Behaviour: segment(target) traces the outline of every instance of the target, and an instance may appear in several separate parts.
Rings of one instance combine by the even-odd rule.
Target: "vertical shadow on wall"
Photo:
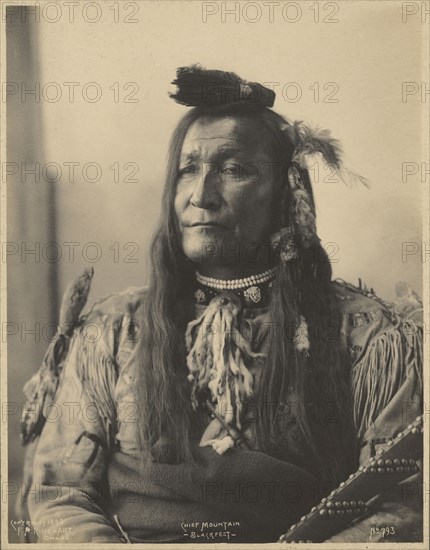
[[[7,298],[8,400],[7,409],[8,413],[9,531],[9,542],[19,542],[23,540],[11,526],[11,520],[20,520],[15,510],[17,495],[21,487],[23,463],[25,452],[20,440],[20,418],[25,399],[22,389],[23,385],[39,367],[52,334],[52,324],[57,321],[58,303],[57,266],[49,257],[47,243],[56,241],[56,222],[55,183],[44,180],[43,127],[43,97],[41,93],[42,85],[39,68],[44,61],[39,59],[38,36],[42,24],[37,21],[37,7],[16,6],[6,7],[6,38],[7,82],[11,83],[6,105],[7,125],[7,159],[9,172],[6,176],[7,210],[7,239],[8,243],[7,268]]]

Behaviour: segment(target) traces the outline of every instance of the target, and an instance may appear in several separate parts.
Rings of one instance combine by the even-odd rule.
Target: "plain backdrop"
[[[315,186],[319,235],[332,257],[335,276],[356,283],[359,277],[381,297],[391,299],[396,281],[407,281],[420,295],[422,291],[422,200],[427,196],[428,178],[423,184],[420,172],[403,182],[402,164],[423,162],[421,115],[423,104],[420,92],[402,101],[402,82],[413,82],[420,89],[423,80],[421,52],[424,27],[419,14],[402,21],[402,2],[330,2],[339,9],[333,18],[327,2],[320,2],[319,22],[315,22],[315,2],[298,2],[302,13],[295,24],[284,20],[280,3],[270,23],[268,10],[263,10],[261,19],[253,23],[245,21],[255,18],[256,8],[239,3],[239,17],[227,16],[223,22],[220,2],[218,13],[202,21],[203,3],[195,1],[134,2],[138,12],[119,11],[119,22],[114,22],[113,2],[97,2],[103,13],[97,23],[86,22],[79,6],[71,23],[65,7],[57,23],[53,11],[36,23],[30,15],[24,25],[17,15],[8,21],[8,79],[31,88],[39,81],[42,95],[38,103],[28,94],[24,104],[19,92],[8,99],[8,162],[40,162],[40,182],[20,174],[8,178],[9,241],[41,246],[40,262],[17,254],[9,258],[8,283],[9,321],[17,324],[55,321],[59,299],[67,283],[90,264],[96,269],[90,301],[132,285],[144,285],[147,274],[147,245],[158,218],[168,142],[173,128],[186,110],[167,97],[177,67],[200,62],[204,67],[235,71],[248,80],[275,84],[278,96],[273,109],[292,120],[299,119],[330,130],[344,145],[346,164],[370,180],[372,189],[323,180],[330,174],[321,168]],[[24,340],[20,331],[9,340],[9,399],[22,404],[22,383],[37,369],[48,343],[28,337]],[[17,441],[19,414],[11,415],[9,438],[12,477],[21,469],[22,451]],[[98,183],[87,182],[81,172],[87,163],[96,163],[103,173]],[[82,96],[86,84],[95,82],[103,92],[100,101],[90,102]],[[59,262],[46,262],[55,251],[44,246],[52,240],[63,254]],[[402,258],[403,243],[417,243],[416,253]],[[69,181],[66,163],[77,163],[73,182]],[[44,182],[46,176],[56,179],[58,164],[64,171],[59,181]],[[98,262],[91,262],[97,249],[89,243],[96,243],[103,254]],[[56,103],[45,100],[42,91],[52,100],[60,88],[62,96]],[[69,101],[70,82],[76,82],[74,102]],[[76,243],[74,260],[69,258],[70,242]],[[125,181],[136,166],[135,182]],[[95,87],[86,87],[87,97],[94,97]],[[120,168],[118,183],[114,182],[115,166]],[[339,19],[338,23],[324,23],[322,18]],[[124,23],[126,15],[139,22]],[[52,162],[50,171],[41,169]],[[90,168],[86,176],[95,177]]]
[[[301,2],[302,15],[296,23],[287,23],[277,10],[270,24],[265,10],[259,23],[246,23],[244,13],[251,20],[257,12],[241,10],[237,24],[232,16],[212,15],[203,24],[201,2],[141,2],[139,12],[132,17],[140,23],[112,23],[114,13],[104,10],[100,22],[90,25],[77,15],[72,25],[63,18],[56,24],[39,24],[40,83],[79,81],[75,102],[41,103],[45,162],[80,162],[77,172],[88,162],[96,162],[104,169],[100,182],[92,184],[75,177],[75,186],[63,180],[57,183],[57,242],[81,242],[78,251],[91,241],[100,243],[104,255],[96,265],[95,291],[103,292],[130,284],[141,284],[145,269],[145,248],[157,217],[165,167],[165,156],[171,131],[185,110],[166,96],[177,67],[198,62],[206,67],[231,70],[251,81],[279,83],[274,89],[283,90],[293,99],[299,89],[302,97],[294,103],[279,93],[274,108],[283,115],[329,129],[344,144],[346,164],[371,180],[372,189],[345,187],[341,182],[323,183],[328,174],[322,172],[315,186],[319,235],[324,243],[335,243],[330,249],[335,275],[355,283],[358,276],[384,297],[392,297],[394,282],[405,279],[420,292],[421,254],[402,257],[402,242],[421,242],[421,215],[422,185],[419,174],[402,182],[402,162],[422,162],[420,117],[421,95],[409,96],[407,102],[402,102],[402,82],[422,83],[420,43],[423,26],[418,15],[403,24],[400,2],[341,2],[335,17],[321,9],[320,22],[315,24],[310,2]],[[130,241],[139,244],[138,263],[125,263],[126,250],[116,265],[109,247],[117,241],[121,248]],[[124,177],[131,169],[121,171],[119,184],[112,183],[114,162],[138,164],[138,183],[127,183]],[[96,104],[82,99],[83,84],[96,81],[104,94]],[[87,262],[75,261],[70,265],[62,261],[59,276],[60,288]],[[123,89],[128,81],[139,85],[138,104],[120,101],[135,88]],[[338,104],[323,101],[333,89],[329,83],[336,83]],[[113,90],[108,89],[117,81],[121,100],[115,104]],[[323,16],[339,19],[339,23],[322,23]],[[286,13],[291,20],[295,16],[293,9]],[[317,87],[320,91],[319,102],[315,101]]]

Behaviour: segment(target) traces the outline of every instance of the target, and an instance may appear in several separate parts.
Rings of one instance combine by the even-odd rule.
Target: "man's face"
[[[255,261],[258,245],[268,246],[268,236],[273,230],[273,219],[275,188],[274,156],[272,150],[270,133],[261,123],[248,118],[225,117],[219,118],[201,117],[190,126],[182,147],[175,201],[175,210],[181,231],[183,251],[188,258],[201,266],[205,264],[225,264]]]

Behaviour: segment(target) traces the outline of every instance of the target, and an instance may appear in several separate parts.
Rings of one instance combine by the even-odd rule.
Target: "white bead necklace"
[[[249,276],[245,278],[228,280],[220,279],[205,276],[196,270],[196,278],[198,282],[208,287],[223,290],[225,289],[232,290],[244,289],[256,285],[264,283],[274,278],[277,268],[273,267],[259,274]]]

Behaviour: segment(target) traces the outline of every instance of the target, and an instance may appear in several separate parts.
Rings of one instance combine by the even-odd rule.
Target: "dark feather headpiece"
[[[176,79],[171,83],[178,87],[177,92],[168,94],[177,102],[187,106],[208,106],[240,101],[245,101],[266,107],[272,107],[275,99],[275,92],[258,83],[248,82],[242,79],[233,72],[227,72],[216,70],[208,70],[204,69],[198,65],[194,65],[189,67],[182,67],[177,69]]]

